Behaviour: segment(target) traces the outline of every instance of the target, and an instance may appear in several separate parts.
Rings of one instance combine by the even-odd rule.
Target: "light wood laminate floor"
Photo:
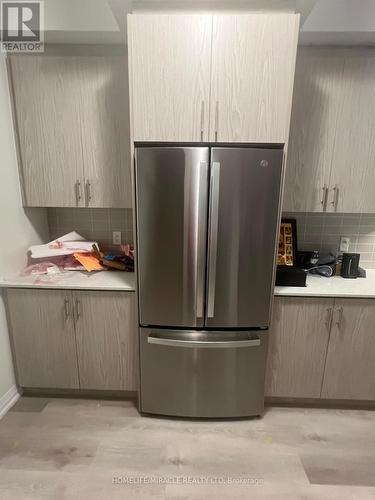
[[[212,498],[216,500],[241,499],[375,499],[375,412],[356,410],[269,408],[262,419],[231,421],[194,421],[140,416],[132,402],[120,402],[68,399],[21,398],[13,408],[0,422],[0,500],[42,499],[106,499],[141,499],[195,500]],[[233,484],[233,478],[239,478],[249,484]],[[152,476],[156,482],[150,483]]]

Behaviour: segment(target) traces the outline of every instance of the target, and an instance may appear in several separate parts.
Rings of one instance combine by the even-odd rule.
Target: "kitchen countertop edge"
[[[366,278],[349,279],[345,279],[340,276],[336,276],[329,278],[316,275],[308,275],[306,281],[307,287],[276,286],[274,292],[274,296],[309,297],[314,297],[360,298],[375,298],[375,269],[366,270]]]
[[[135,277],[133,272],[112,271],[108,271],[92,274],[76,271],[63,272],[64,276],[56,275],[54,282],[52,278],[45,278],[44,276],[36,277],[25,277],[17,276],[6,278],[0,278],[0,288],[48,289],[65,290],[80,290],[103,291],[135,292]]]
[[[62,276],[57,275],[55,282],[52,278],[38,277],[27,277],[15,276],[7,278],[0,278],[0,288],[11,288],[77,290],[107,291],[130,292],[135,292],[135,273],[127,273],[119,271],[108,271],[92,274],[75,271],[67,272]],[[339,277],[326,278],[314,275],[308,275],[306,287],[287,287],[275,286],[274,295],[280,297],[308,297],[323,298],[327,297],[348,298],[375,298],[375,270],[367,270],[367,277],[350,280]]]

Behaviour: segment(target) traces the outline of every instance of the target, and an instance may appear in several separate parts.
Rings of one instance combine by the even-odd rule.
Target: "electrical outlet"
[[[121,231],[113,231],[113,244],[116,245],[120,245],[121,243]]]
[[[340,241],[340,249],[339,247],[340,252],[347,252],[349,251],[350,239],[351,238],[347,237],[341,236]]]

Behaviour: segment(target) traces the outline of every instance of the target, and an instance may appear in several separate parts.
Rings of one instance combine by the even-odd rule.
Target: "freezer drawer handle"
[[[185,340],[167,338],[163,338],[158,336],[148,335],[148,343],[151,344],[174,347],[201,348],[231,348],[252,347],[256,347],[261,345],[261,341],[259,337],[247,340],[213,341]]]
[[[218,228],[219,195],[220,171],[220,162],[213,162],[211,172],[211,185],[210,208],[210,228],[209,251],[208,274],[208,293],[207,316],[209,318],[214,318],[214,313],[215,296],[216,276],[217,250]]]

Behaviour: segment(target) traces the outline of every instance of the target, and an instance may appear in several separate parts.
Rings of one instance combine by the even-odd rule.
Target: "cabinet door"
[[[322,397],[330,399],[375,400],[375,371],[374,367],[375,353],[375,337],[374,333],[375,317],[375,303],[373,299],[335,299],[335,312],[328,349],[326,365],[322,390]]]
[[[78,360],[81,389],[114,390],[136,390],[137,385],[136,368],[138,359],[137,348],[135,301],[135,293],[131,292],[74,292]]]
[[[328,340],[333,307],[333,299],[307,298],[275,297],[272,325],[270,335],[266,379],[266,396],[276,397],[307,398],[320,398]]]
[[[82,131],[83,155],[86,185],[86,205],[92,207],[131,207],[131,164],[130,146],[127,59],[122,56],[101,57],[93,56],[79,58],[79,66],[83,104],[81,117],[83,125]]]
[[[84,205],[83,192],[83,167],[81,133],[82,126],[80,113],[81,105],[80,81],[76,57],[63,56],[12,56],[11,67],[15,106],[15,112],[18,130],[24,192],[26,206],[74,207]],[[77,182],[82,183],[77,189]],[[76,190],[80,188],[80,193]]]
[[[208,140],[208,128],[212,19],[212,15],[174,15],[134,14],[128,16],[130,76],[133,128],[132,132],[134,141],[195,141]]]
[[[213,26],[212,65],[212,81],[210,115],[210,141],[269,143],[287,143],[289,127],[299,21],[299,16],[295,14],[240,14],[238,15],[215,15]]]
[[[337,186],[337,203],[335,203],[335,194],[332,190],[328,206],[330,211],[345,212],[375,212],[375,125],[374,114],[375,92],[375,55],[362,56],[356,53],[346,57],[342,81],[339,112],[334,144],[333,158],[331,178],[331,188]]]
[[[77,357],[71,296],[70,291],[9,289],[7,292],[10,320],[19,385],[23,387],[36,388],[78,388],[79,384],[77,364]]]
[[[297,211],[318,212],[323,211],[329,200],[324,198],[325,192],[327,196],[329,191],[323,191],[324,185],[328,189],[330,181],[330,171],[332,162],[339,111],[342,104],[340,97],[340,90],[344,65],[344,59],[337,56],[337,52],[330,50],[316,50],[302,49],[297,56],[290,134],[286,167],[286,175],[283,207],[284,211]],[[348,150],[344,148],[346,155]]]

